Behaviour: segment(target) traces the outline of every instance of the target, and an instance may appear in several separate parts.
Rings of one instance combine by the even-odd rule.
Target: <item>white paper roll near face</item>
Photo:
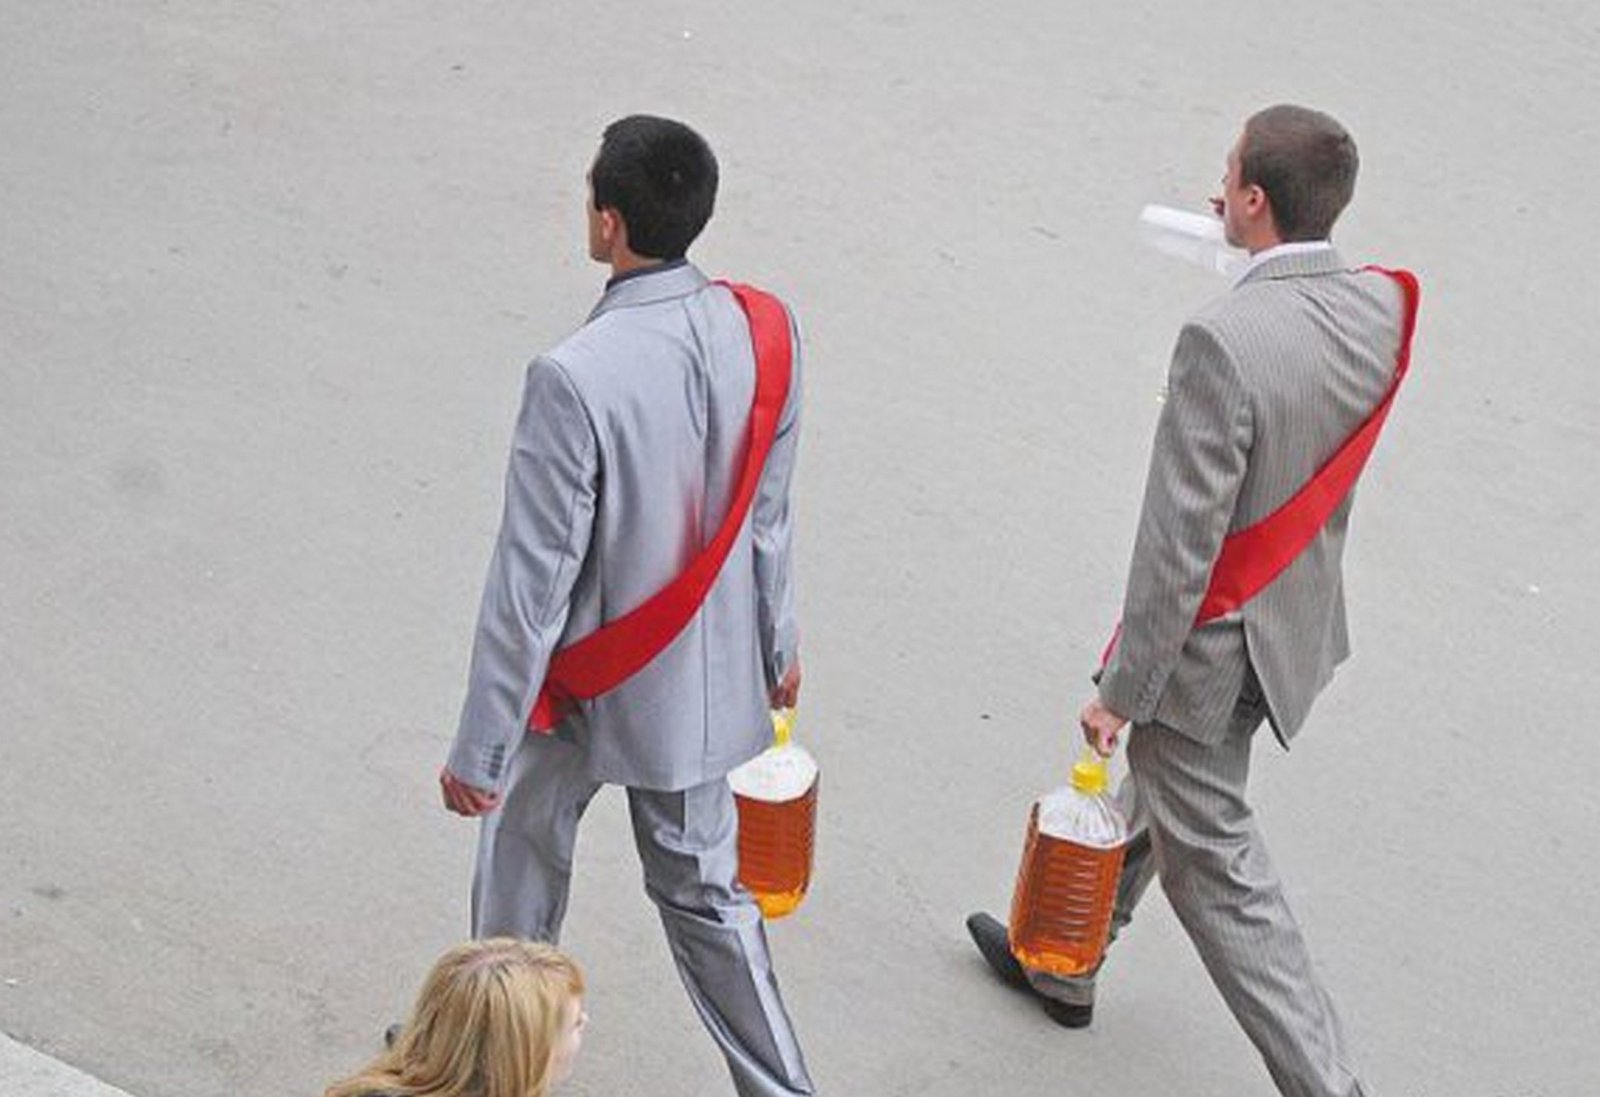
[[[1229,278],[1236,276],[1248,260],[1247,253],[1226,243],[1222,222],[1216,216],[1158,205],[1145,205],[1138,216],[1141,239],[1161,253],[1185,260]]]

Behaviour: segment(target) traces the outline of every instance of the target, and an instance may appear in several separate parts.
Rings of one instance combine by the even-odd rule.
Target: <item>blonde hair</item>
[[[508,938],[494,938],[457,945],[436,962],[419,993],[411,1017],[392,1047],[356,1075],[328,1087],[325,1097],[367,1097],[380,1094],[396,1097],[546,1097],[552,1084],[551,1069],[567,1011],[584,992],[581,971],[571,959],[547,944]]]

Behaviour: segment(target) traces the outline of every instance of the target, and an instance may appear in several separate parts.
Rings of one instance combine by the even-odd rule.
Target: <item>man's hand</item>
[[[493,810],[500,802],[500,794],[477,788],[463,782],[446,768],[441,768],[439,778],[444,805],[450,811],[466,817],[481,816]]]
[[[801,680],[801,665],[798,656],[790,665],[779,684],[772,689],[769,696],[770,706],[775,709],[789,709],[797,706]]]
[[[1103,757],[1109,758],[1117,748],[1119,735],[1128,720],[1106,706],[1097,696],[1085,706],[1080,715],[1080,723],[1086,742]]]

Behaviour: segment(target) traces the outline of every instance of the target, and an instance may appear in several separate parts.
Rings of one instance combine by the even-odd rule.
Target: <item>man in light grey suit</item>
[[[590,255],[613,269],[604,294],[581,330],[531,364],[512,446],[503,518],[482,601],[462,718],[441,782],[447,807],[463,815],[484,815],[471,907],[474,936],[511,935],[556,941],[565,911],[576,831],[586,806],[603,783],[625,785],[647,892],[657,907],[691,1001],[727,1059],[739,1095],[766,1097],[814,1092],[779,992],[758,907],[737,881],[737,816],[726,774],[771,743],[770,705],[794,705],[800,681],[791,561],[790,483],[799,433],[798,345],[792,326],[793,378],[749,514],[705,602],[684,631],[632,678],[567,712],[549,736],[525,732],[553,652],[633,610],[680,575],[716,533],[735,496],[756,381],[751,328],[733,295],[687,262],[686,251],[712,214],[717,164],[706,142],[682,123],[636,115],[608,126],[590,173]]]
[[[1339,662],[1348,656],[1341,564],[1351,500],[1348,495],[1291,564],[1243,606],[1199,625],[1195,622],[1226,534],[1253,526],[1293,497],[1371,414],[1394,382],[1403,329],[1402,293],[1384,273],[1349,269],[1327,238],[1352,193],[1358,163],[1354,142],[1333,118],[1304,108],[1280,105],[1251,116],[1228,158],[1221,197],[1213,201],[1231,243],[1251,252],[1250,263],[1232,291],[1201,310],[1179,333],[1154,445],[1126,592],[1121,631],[1080,723],[1091,746],[1109,756],[1129,721],[1129,777],[1117,797],[1133,828],[1113,917],[1113,936],[1155,876],[1224,998],[1259,1051],[1282,1094],[1362,1095],[1332,1003],[1321,985],[1244,796],[1253,735],[1266,720],[1286,747]],[[1090,1023],[1095,976],[1067,979],[1024,969],[1010,954],[1002,924],[980,913],[968,925],[984,956],[1005,980],[1043,996],[1049,1015],[1070,1028]]]

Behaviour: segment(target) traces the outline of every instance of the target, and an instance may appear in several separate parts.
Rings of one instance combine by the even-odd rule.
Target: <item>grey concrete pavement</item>
[[[98,1080],[22,1043],[0,1032],[0,1091],[11,1097],[129,1097],[125,1092]]]
[[[1600,14],[1584,0],[1495,8],[1444,3],[972,4],[524,4],[96,3],[7,4],[0,103],[0,979],[0,1027],[143,1097],[310,1095],[370,1054],[436,954],[463,933],[473,830],[436,807],[433,780],[454,722],[524,361],[580,322],[602,279],[582,255],[583,172],[604,122],[636,109],[683,116],[707,133],[724,163],[719,215],[696,254],[706,269],[767,284],[795,303],[810,341],[799,541],[807,682],[801,731],[825,767],[817,887],[800,914],[772,928],[776,962],[814,1074],[826,1094],[1264,1094],[1269,1082],[1158,895],[1117,948],[1094,1030],[1069,1035],[985,976],[961,929],[968,910],[1006,905],[1029,800],[1065,774],[1074,716],[1117,604],[1166,357],[1180,320],[1220,284],[1138,247],[1132,222],[1146,201],[1200,207],[1244,115],[1280,99],[1328,108],[1356,133],[1364,171],[1339,241],[1352,258],[1413,266],[1426,292],[1415,367],[1360,493],[1348,558],[1354,656],[1292,752],[1260,751],[1254,791],[1273,855],[1380,1094],[1566,1097],[1600,1078],[1600,921],[1598,739],[1585,726],[1600,597],[1600,376],[1593,367],[1600,284],[1589,225],[1600,186]],[[728,1092],[722,1068],[683,996],[644,895],[619,797],[603,794],[585,827],[566,943],[589,969],[593,1027],[572,1093],[672,1097]]]

